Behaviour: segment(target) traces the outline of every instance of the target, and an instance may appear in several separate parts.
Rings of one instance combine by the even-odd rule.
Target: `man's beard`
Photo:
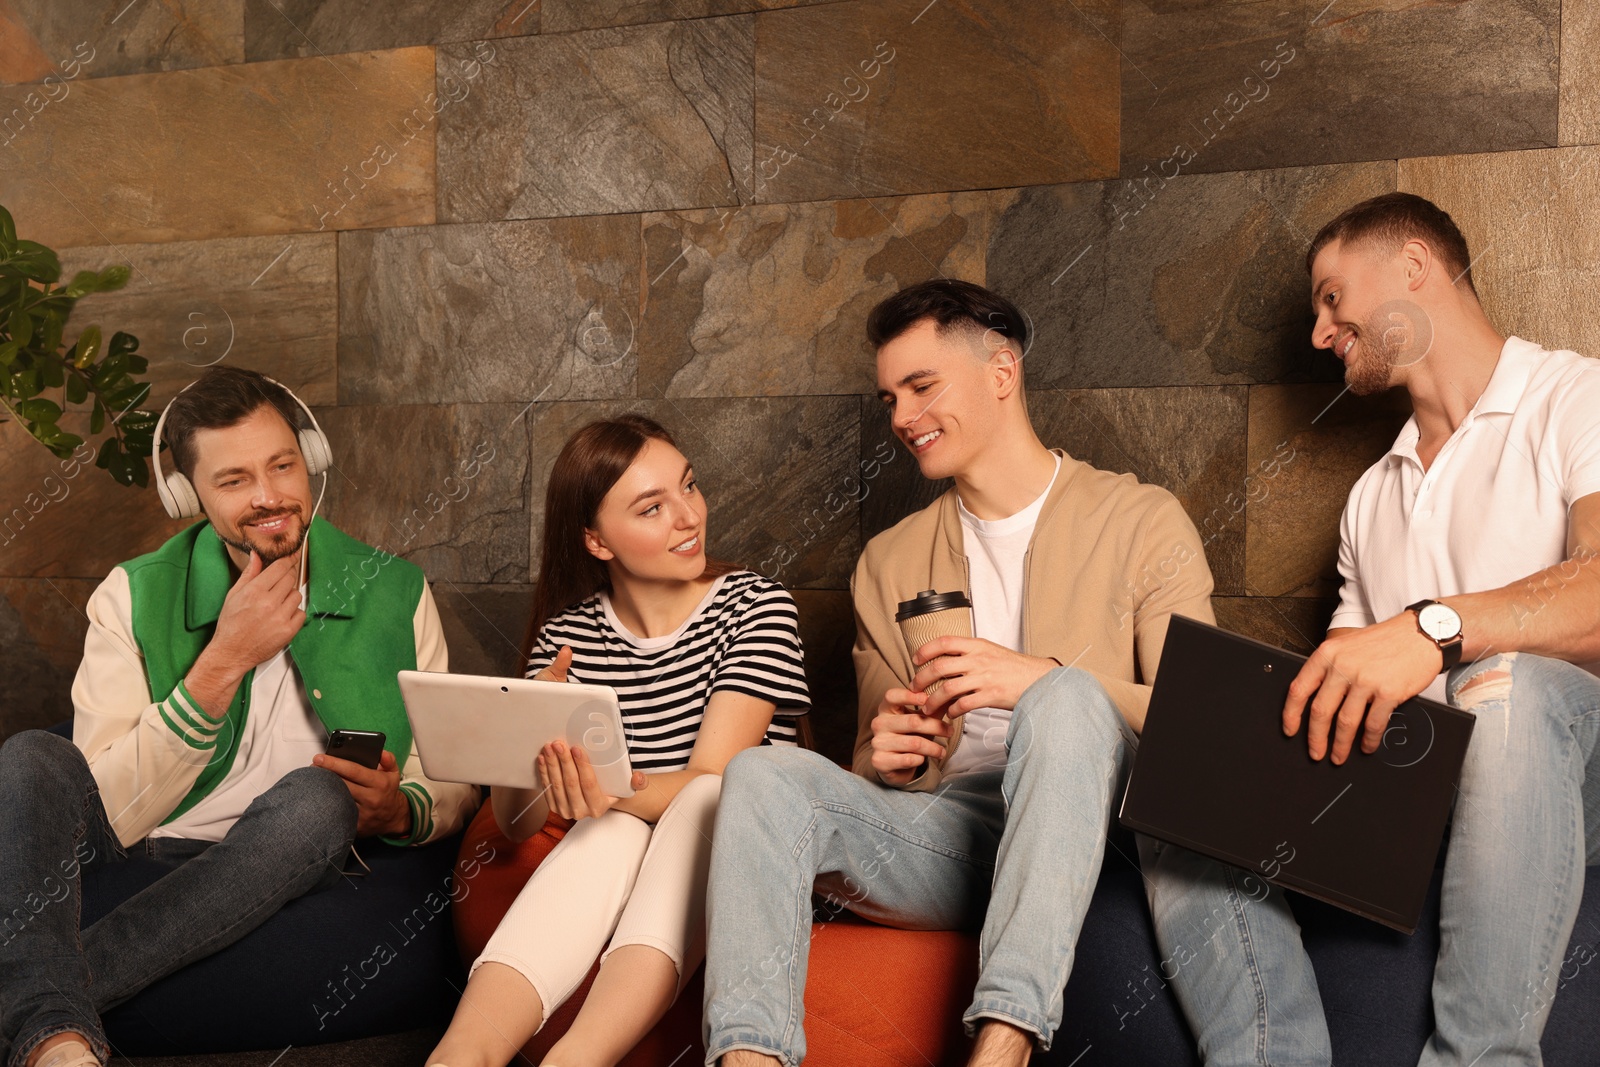
[[[1345,381],[1350,391],[1358,396],[1367,396],[1383,392],[1389,388],[1392,374],[1392,354],[1367,345],[1366,335],[1362,334],[1358,339],[1358,358],[1345,368]]]
[[[307,526],[303,523],[298,524],[298,533],[286,532],[274,537],[264,537],[258,542],[249,538],[247,531],[254,529],[250,524],[286,515],[300,516],[300,507],[296,507],[275,512],[262,512],[251,515],[240,523],[241,538],[237,539],[230,538],[218,532],[219,540],[247,556],[253,551],[260,556],[263,566],[292,554],[300,548],[308,532]]]
[[[1373,395],[1391,388],[1394,368],[1418,363],[1431,351],[1433,336],[1431,320],[1420,307],[1407,300],[1392,300],[1379,307],[1357,331],[1357,359],[1346,366],[1345,379],[1351,392],[1359,396]]]

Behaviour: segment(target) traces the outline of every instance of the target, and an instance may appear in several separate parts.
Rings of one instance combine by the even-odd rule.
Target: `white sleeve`
[[[182,800],[219,747],[219,737],[228,720],[211,720],[181,683],[154,701],[142,657],[133,635],[131,593],[127,572],[118,566],[96,589],[85,608],[89,623],[83,656],[72,687],[74,710],[73,740],[86,758],[98,786],[108,818],[121,843],[126,846],[144,838],[167,817]]]
[[[1354,489],[1341,516],[1338,567],[1342,580],[1338,605],[1329,624],[1330,629],[1366,627],[1376,622],[1355,562],[1354,533],[1355,493]]]
[[[1556,428],[1562,460],[1563,491],[1568,509],[1579,499],[1600,492],[1600,372],[1590,371],[1579,376],[1570,389],[1564,391],[1559,401],[1561,414]]]
[[[414,736],[403,768],[400,788],[411,809],[413,831],[406,838],[390,839],[392,843],[420,845],[451,835],[465,824],[477,810],[481,799],[479,787],[467,784],[434,782],[423,774]],[[428,584],[425,580],[413,620],[417,670],[444,673],[448,668],[448,652],[440,618]]]

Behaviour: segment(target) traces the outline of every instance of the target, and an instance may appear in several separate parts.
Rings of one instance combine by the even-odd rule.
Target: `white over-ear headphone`
[[[170,401],[159,418],[153,434],[152,458],[158,495],[168,515],[175,519],[197,518],[203,513],[198,495],[190,479],[177,469],[163,475],[160,457],[163,425],[171,406]],[[290,390],[275,380],[261,376],[268,382],[281,388],[305,413],[311,424],[310,428],[297,430],[297,440],[309,475],[325,474],[332,465],[331,446],[310,408]],[[191,382],[180,394],[196,383]]]

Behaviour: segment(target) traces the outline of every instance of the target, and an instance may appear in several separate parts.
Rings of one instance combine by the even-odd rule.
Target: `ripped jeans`
[[[1586,866],[1600,858],[1600,679],[1571,664],[1524,653],[1504,653],[1451,671],[1448,701],[1477,715],[1452,817],[1441,901],[1440,948],[1432,988],[1435,1028],[1418,1063],[1424,1067],[1500,1067],[1541,1064],[1540,1043],[1580,903]],[[1263,897],[1258,878],[1179,848],[1161,845],[1145,863],[1152,911],[1163,956],[1203,940],[1172,981],[1208,1065],[1329,1065],[1333,1056],[1316,980],[1282,891],[1274,887]],[[1195,939],[1203,919],[1222,914],[1216,936]]]

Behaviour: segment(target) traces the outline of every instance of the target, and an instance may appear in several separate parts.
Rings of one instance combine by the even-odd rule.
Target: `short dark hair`
[[[286,389],[257,372],[240,368],[218,366],[210,368],[172,401],[168,409],[162,435],[171,452],[173,465],[192,480],[196,454],[193,437],[198,430],[227,428],[243,421],[264,406],[274,409],[295,433],[303,428],[304,417],[297,404]]]
[[[1308,249],[1306,263],[1309,274],[1317,254],[1335,239],[1346,244],[1369,241],[1397,249],[1408,240],[1417,239],[1424,241],[1452,274],[1453,280],[1465,280],[1469,290],[1476,294],[1470,271],[1471,260],[1466,240],[1449,214],[1427,199],[1410,193],[1395,192],[1373,197],[1348,208],[1322,227]]]
[[[1007,299],[977,284],[961,280],[939,278],[908,286],[882,301],[870,313],[867,322],[867,339],[874,349],[881,348],[920,322],[932,319],[940,335],[956,329],[981,332],[992,330],[1015,342],[1025,355],[1030,335],[1028,322],[1019,309]]]

